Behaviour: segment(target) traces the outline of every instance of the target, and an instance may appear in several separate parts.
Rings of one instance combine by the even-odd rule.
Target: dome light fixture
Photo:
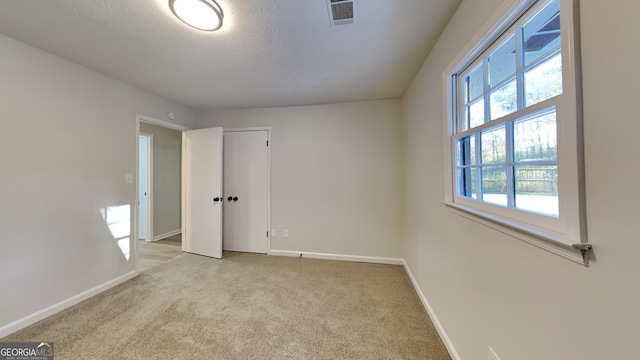
[[[224,16],[221,7],[217,4],[215,0],[169,0],[169,6],[174,15],[179,19],[188,25],[197,29],[205,31],[214,31],[220,29],[223,23]]]

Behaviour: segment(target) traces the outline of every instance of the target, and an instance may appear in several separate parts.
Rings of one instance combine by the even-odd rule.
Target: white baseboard
[[[334,260],[381,264],[404,265],[404,260],[397,258],[370,257],[349,255],[333,254],[306,252],[282,250],[271,250],[267,253],[270,255],[300,257],[319,259]]]
[[[182,233],[182,229],[179,229],[172,231],[162,234],[154,236],[153,241],[157,241],[160,240],[173,236],[177,235],[181,233]]]
[[[454,346],[436,315],[419,286],[412,273],[408,265],[404,259],[402,259],[402,263],[415,289],[433,324],[441,338],[450,355],[453,360],[461,360],[461,359]]]
[[[97,286],[67,299],[8,324],[0,327],[0,339],[37,322],[66,309],[80,302],[109,289],[134,277],[137,273],[133,271],[126,274]]]

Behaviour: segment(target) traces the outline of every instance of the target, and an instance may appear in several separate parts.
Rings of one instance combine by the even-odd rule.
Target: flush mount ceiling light
[[[169,0],[169,7],[175,16],[188,25],[197,29],[205,31],[214,31],[219,29],[222,25],[224,16],[221,7],[217,4],[215,0]]]

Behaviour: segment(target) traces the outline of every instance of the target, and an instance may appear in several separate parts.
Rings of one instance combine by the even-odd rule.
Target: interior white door
[[[260,253],[268,253],[268,218],[269,214],[268,203],[268,132],[264,130],[253,130],[249,131],[224,131],[224,138],[224,228],[224,250]]]
[[[147,238],[148,203],[148,184],[149,180],[148,176],[149,162],[149,135],[139,135],[139,164],[138,168],[139,198],[138,205],[139,203],[139,214],[138,218],[139,220],[138,229],[139,231],[138,238],[150,241]]]
[[[192,130],[183,132],[183,184],[184,194],[183,215],[185,251],[215,258],[222,258],[222,212],[223,180],[222,176],[223,156],[223,128],[211,128],[210,129]]]

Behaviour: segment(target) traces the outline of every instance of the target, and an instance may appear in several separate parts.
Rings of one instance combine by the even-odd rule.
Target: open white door
[[[139,160],[138,174],[139,192],[138,190],[139,197],[138,201],[139,207],[139,220],[138,231],[139,229],[138,239],[148,241],[152,241],[147,237],[148,233],[147,224],[148,226],[148,197],[147,193],[149,189],[148,184],[149,180],[148,176],[149,162],[149,144],[150,136],[142,133],[139,136]]]
[[[148,242],[154,241],[152,227],[152,217],[151,198],[153,171],[153,133],[140,132],[139,137],[139,165],[138,169],[139,197],[139,206],[138,225],[139,233],[138,239],[144,240]]]
[[[223,180],[222,176],[223,154],[223,128],[211,128],[210,129],[192,130],[183,132],[183,230],[183,240],[185,244],[185,251],[201,255],[217,258],[222,258],[222,212]]]

